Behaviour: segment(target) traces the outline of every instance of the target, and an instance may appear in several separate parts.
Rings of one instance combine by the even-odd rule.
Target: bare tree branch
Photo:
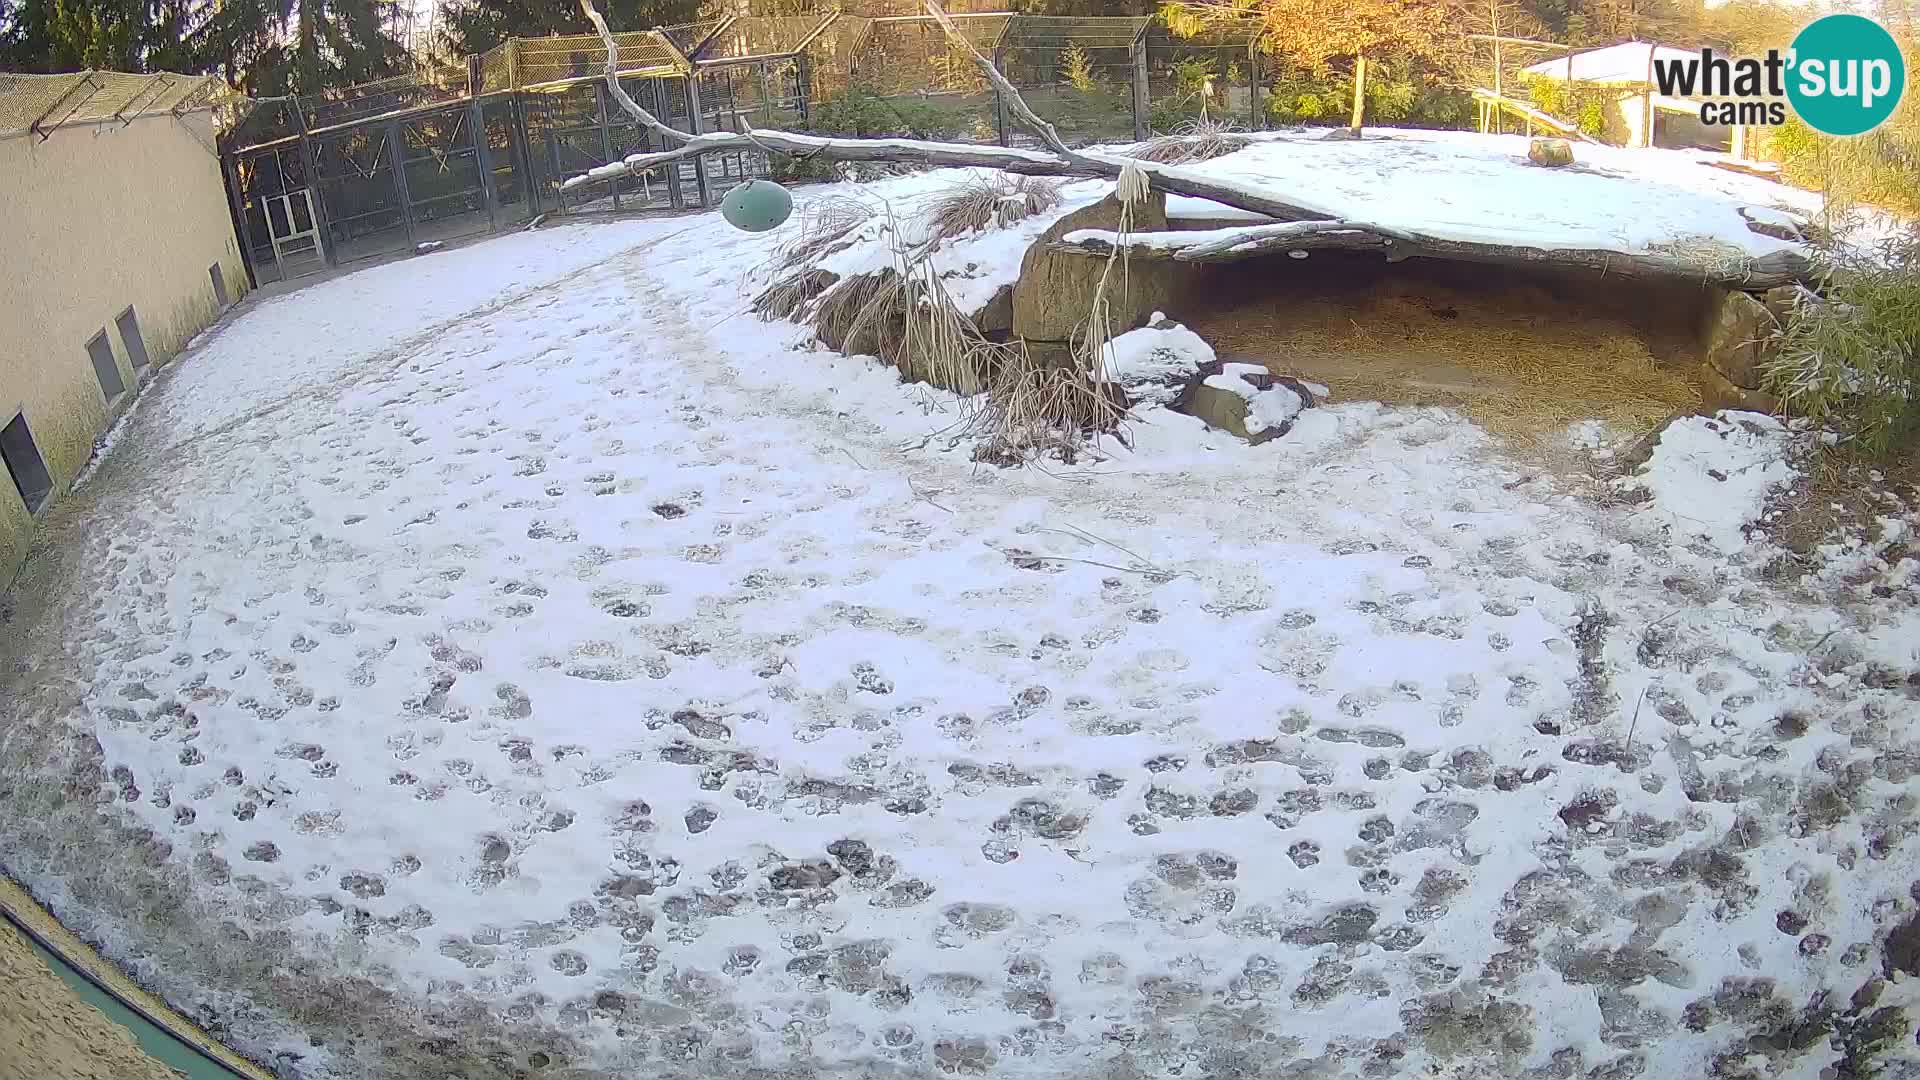
[[[680,131],[662,122],[632,99],[622,86],[618,77],[618,43],[603,17],[591,0],[579,0],[580,8],[599,34],[606,50],[605,78],[610,94],[622,108],[643,125],[666,139],[684,143],[695,137]]]
[[[1046,144],[1046,151],[901,139],[833,139],[768,129],[694,135],[668,126],[632,100],[618,82],[617,41],[591,0],[577,0],[607,47],[606,82],[613,97],[629,114],[675,148],[627,157],[567,180],[565,190],[704,153],[749,150],[846,161],[895,161],[937,166],[983,167],[1030,175],[1117,178],[1129,167],[1144,173],[1152,187],[1166,193],[1190,196],[1269,216],[1275,222],[1242,228],[1199,232],[1133,234],[1125,248],[1130,255],[1189,262],[1243,259],[1279,251],[1342,249],[1380,251],[1391,261],[1412,257],[1433,257],[1494,264],[1575,267],[1623,276],[1684,280],[1750,290],[1809,279],[1812,271],[1807,258],[1787,250],[1760,257],[1691,258],[1659,253],[1628,253],[1588,249],[1543,249],[1447,239],[1381,225],[1347,220],[1331,210],[1300,199],[1275,196],[1268,184],[1245,182],[1107,152],[1071,150],[1052,126],[1035,114],[1017,90],[964,36],[938,0],[921,1],[951,40],[964,49],[1007,102],[1009,111]],[[1113,251],[1114,236],[1088,231],[1071,234],[1055,248],[1104,257]]]

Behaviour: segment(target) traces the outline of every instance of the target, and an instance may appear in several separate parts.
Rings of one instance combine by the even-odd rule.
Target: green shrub
[[[1546,76],[1529,75],[1522,78],[1526,96],[1536,108],[1561,120],[1572,123],[1584,134],[1597,139],[1605,136],[1607,121],[1608,93],[1588,89],[1582,84],[1576,84],[1570,94],[1566,81]]]
[[[865,137],[950,138],[960,133],[965,126],[957,115],[930,102],[909,97],[886,98],[865,87],[854,87],[841,94],[818,103],[814,108],[809,125],[811,129],[832,134]]]
[[[1397,65],[1370,64],[1366,90],[1365,122],[1410,127],[1450,128],[1463,125],[1472,115],[1471,97]],[[1265,105],[1268,116],[1282,124],[1343,124],[1349,121],[1352,101],[1351,77],[1342,73],[1318,77],[1298,71],[1279,80],[1268,90]]]
[[[1842,433],[1860,450],[1878,456],[1911,445],[1920,433],[1920,231],[1913,231],[1866,257],[1838,257],[1832,269],[1826,302],[1802,305],[1786,330],[1780,351],[1764,372],[1767,387],[1792,411]]]

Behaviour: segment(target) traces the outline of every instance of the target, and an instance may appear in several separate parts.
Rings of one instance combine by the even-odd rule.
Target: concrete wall
[[[137,380],[115,319],[132,304],[153,365],[164,362],[218,315],[208,267],[220,264],[230,300],[246,291],[246,275],[231,225],[208,112],[59,128],[46,141],[31,133],[0,137],[0,419],[3,426],[22,410],[54,484],[42,514],[66,491],[89,458],[94,439],[133,398]],[[10,582],[27,550],[33,521],[13,484],[0,472],[0,589]],[[112,404],[105,400],[85,344],[105,328],[128,392]]]

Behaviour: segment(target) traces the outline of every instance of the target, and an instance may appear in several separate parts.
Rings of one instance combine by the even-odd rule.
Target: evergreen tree
[[[510,37],[538,37],[559,34],[592,34],[592,26],[582,15],[576,0],[448,0],[440,14],[445,44],[460,55],[474,55],[485,52]],[[612,0],[599,4],[611,28],[618,32],[642,30],[689,21],[699,17],[701,0]]]
[[[390,32],[397,6],[394,0],[225,0],[206,27],[204,63],[222,73],[230,84],[258,97],[293,93],[308,94],[400,74],[409,67],[405,48]]]

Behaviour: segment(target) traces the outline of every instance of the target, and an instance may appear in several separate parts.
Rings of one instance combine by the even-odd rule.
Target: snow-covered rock
[[[1105,376],[1124,391],[1131,404],[1172,406],[1180,398],[1202,369],[1216,363],[1215,351],[1197,334],[1180,324],[1166,319],[1163,313],[1155,312],[1148,326],[1124,333],[1109,342]]]

